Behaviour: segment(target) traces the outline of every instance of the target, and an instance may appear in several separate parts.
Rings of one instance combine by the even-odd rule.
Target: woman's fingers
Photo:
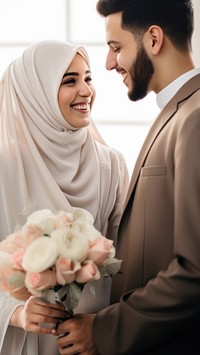
[[[25,304],[23,309],[21,313],[21,321],[23,329],[27,331],[35,332],[39,333],[50,334],[55,333],[56,326],[59,322],[64,320],[67,316],[67,312],[64,310],[64,306],[60,304],[48,304],[36,297],[31,297]]]

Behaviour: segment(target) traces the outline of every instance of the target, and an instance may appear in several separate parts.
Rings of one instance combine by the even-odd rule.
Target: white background
[[[96,0],[0,0],[0,77],[10,62],[22,53],[22,50],[34,42],[46,39],[58,39],[81,44],[85,46],[88,51],[90,56],[93,81],[97,91],[97,95],[92,114],[93,118],[97,124],[100,131],[108,144],[122,151],[126,159],[130,173],[131,172],[143,141],[151,123],[159,112],[156,102],[155,94],[151,93],[144,99],[136,103],[131,102],[127,96],[127,89],[123,84],[120,76],[113,72],[106,71],[105,66],[105,61],[107,49],[105,39],[104,19],[99,16],[96,11]],[[200,35],[200,0],[193,0],[195,15],[195,30],[193,38],[193,52],[196,65],[200,66],[200,43],[199,39]]]

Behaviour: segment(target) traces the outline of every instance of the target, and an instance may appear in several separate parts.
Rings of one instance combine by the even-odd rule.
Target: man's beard
[[[148,91],[149,84],[151,80],[152,76],[154,72],[154,68],[152,62],[149,57],[142,43],[138,51],[137,56],[135,60],[132,65],[132,67],[130,71],[132,83],[132,89],[128,92],[128,96],[131,101],[137,101],[143,98],[147,95]]]

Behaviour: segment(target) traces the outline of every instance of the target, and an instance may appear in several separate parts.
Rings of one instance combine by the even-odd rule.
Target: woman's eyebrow
[[[69,76],[79,76],[79,73],[77,72],[66,72],[63,76],[63,78]],[[86,74],[91,73],[91,72],[92,71],[88,70],[84,73]]]
[[[67,76],[79,76],[79,73],[75,72],[68,72],[64,74],[63,77],[63,78]]]

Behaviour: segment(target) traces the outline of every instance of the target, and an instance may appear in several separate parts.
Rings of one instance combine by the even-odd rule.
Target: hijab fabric
[[[58,91],[63,75],[77,52],[82,55],[90,67],[88,56],[84,48],[59,41],[48,40],[33,45],[24,51],[23,55],[11,63],[2,77],[0,84],[0,165],[1,169],[0,180],[0,192],[1,196],[0,203],[0,235],[1,239],[13,231],[16,226],[24,223],[27,215],[37,209],[48,208],[55,212],[61,209],[69,212],[72,206],[88,209],[93,215],[96,228],[101,230],[106,223],[102,218],[103,214],[107,218],[113,206],[113,201],[104,201],[100,197],[101,191],[108,193],[106,181],[102,180],[100,166],[107,166],[107,178],[111,180],[111,172],[109,159],[102,147],[103,140],[93,122],[87,127],[76,129],[69,125],[62,115],[58,102]]]
[[[48,208],[55,212],[59,210],[70,211],[73,206],[87,209],[93,215],[96,227],[104,235],[114,239],[116,235],[124,201],[128,180],[127,169],[123,156],[106,145],[92,120],[88,127],[76,129],[69,125],[61,114],[58,102],[58,92],[62,78],[77,52],[84,57],[89,67],[89,59],[84,48],[63,42],[47,40],[33,45],[24,51],[21,57],[15,60],[9,65],[0,82],[0,241],[13,232],[16,226],[25,223],[27,215],[38,209]],[[0,312],[1,316],[0,331],[0,354],[21,355],[58,355],[59,351],[54,337],[24,331],[20,328],[9,326],[10,317],[16,308],[25,302],[16,300],[5,294],[0,292]],[[89,289],[85,286],[76,312],[88,312],[93,313],[109,304],[111,278],[101,278],[96,285],[96,297],[94,298]]]

